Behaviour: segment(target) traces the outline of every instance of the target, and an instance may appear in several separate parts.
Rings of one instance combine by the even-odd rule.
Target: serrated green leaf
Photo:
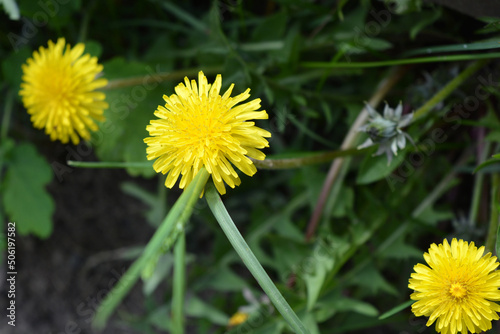
[[[16,222],[17,232],[22,235],[33,234],[42,238],[47,238],[52,233],[52,216],[55,206],[52,198],[44,187],[52,180],[53,175],[49,164],[38,154],[34,145],[27,143],[23,143],[14,148],[11,154],[11,159],[8,165],[3,186],[3,203],[6,212],[10,220]]]
[[[257,26],[253,32],[252,40],[255,42],[266,41],[278,39],[282,38],[285,32],[287,15],[283,10],[277,14],[270,16],[266,18]]]
[[[388,164],[387,159],[385,155],[381,155],[373,157],[367,155],[362,163],[356,180],[357,184],[368,184],[379,180],[387,176],[393,172],[403,161],[405,157],[405,152],[401,152],[396,156],[394,157],[389,165]]]
[[[391,259],[399,259],[416,258],[420,259],[422,256],[422,252],[415,247],[407,243],[401,238],[400,238],[390,245],[381,252],[380,256]]]
[[[371,294],[376,295],[379,291],[383,291],[396,296],[398,295],[398,291],[388,282],[372,264],[370,264],[354,277],[353,278],[350,283],[356,285],[362,286],[368,290]]]
[[[371,317],[375,317],[379,314],[378,310],[372,305],[363,301],[343,296],[337,293],[336,296],[328,296],[328,298],[323,298],[317,302],[317,310],[315,313],[317,321],[321,323],[322,322],[327,320],[335,314],[339,312],[352,312],[360,314]]]
[[[317,243],[311,257],[310,255],[311,260],[309,264],[311,268],[303,275],[307,290],[307,309],[311,311],[319,296],[327,275],[333,268],[335,263],[335,256],[330,256],[330,252],[325,252],[325,243]]]
[[[207,276],[207,283],[202,287],[206,288],[210,288],[214,289],[218,291],[242,291],[246,286],[247,288],[247,283],[230,269],[226,266],[221,266],[213,275]]]
[[[229,318],[226,314],[217,309],[212,305],[206,303],[200,299],[192,295],[187,301],[186,306],[186,315],[193,317],[200,318],[204,318],[211,321],[212,323],[223,326],[228,324]]]

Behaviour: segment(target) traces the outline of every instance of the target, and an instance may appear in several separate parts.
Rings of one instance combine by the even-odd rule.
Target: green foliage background
[[[104,66],[104,75],[114,86],[106,90],[106,120],[90,141],[73,148],[72,160],[87,160],[94,156],[101,161],[131,163],[126,170],[135,179],[123,184],[122,190],[142,200],[151,207],[141,224],[159,224],[178,192],[164,189],[161,179],[147,163],[143,139],[155,109],[184,77],[195,78],[201,69],[211,79],[222,73],[223,91],[234,82],[236,95],[250,86],[252,98],[260,98],[270,118],[257,124],[273,133],[266,153],[271,158],[300,158],[313,153],[337,150],[363,106],[402,59],[417,59],[384,98],[393,107],[402,100],[406,112],[419,109],[473,60],[492,54],[499,46],[498,18],[473,18],[434,4],[415,1],[274,1],[256,2],[231,0],[211,1],[143,1],[130,4],[119,1],[47,1],[44,7],[35,1],[17,1],[21,19],[15,22],[2,13],[0,42],[2,119],[0,153],[2,203],[0,217],[17,221],[18,233],[47,238],[52,230],[53,200],[45,188],[48,183],[65,175],[66,168],[45,160],[38,151],[50,151],[52,144],[42,131],[34,130],[18,96],[22,63],[39,47],[64,36],[71,45],[84,41],[87,52],[98,57]],[[408,279],[412,269],[432,242],[441,242],[444,237],[460,237],[481,245],[486,242],[490,222],[499,221],[492,176],[500,170],[495,162],[473,175],[474,168],[498,151],[500,123],[498,109],[498,62],[495,58],[406,130],[417,142],[418,153],[410,143],[388,167],[385,156],[372,157],[373,149],[348,158],[326,203],[319,227],[311,241],[304,240],[307,224],[319,198],[330,162],[289,169],[261,170],[252,178],[242,175],[242,184],[222,198],[253,251],[312,333],[336,333],[378,331],[386,333],[421,332],[425,322],[415,320],[408,309],[382,320],[379,315],[409,300]],[[240,307],[249,304],[241,292],[248,288],[260,299],[261,292],[242,265],[206,207],[201,201],[187,229],[188,269],[186,312],[192,333],[226,333],[228,320]],[[170,285],[172,254],[164,254],[152,276],[144,281],[144,293],[148,298],[148,306],[131,320],[124,313],[117,317],[142,333],[169,329],[170,295],[152,299],[160,284]],[[263,302],[255,304],[249,320],[230,333],[286,333],[290,331],[279,315]],[[454,108],[476,95],[478,86],[489,96],[464,118]],[[150,193],[141,187],[141,179],[159,177],[158,193]],[[464,54],[464,60],[449,61],[442,56]],[[436,128],[443,132],[445,140],[432,140]],[[422,56],[437,57],[428,63],[419,63]],[[382,62],[370,66],[363,62]]]

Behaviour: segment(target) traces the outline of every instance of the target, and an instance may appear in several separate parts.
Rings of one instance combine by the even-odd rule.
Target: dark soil
[[[125,248],[144,245],[148,242],[154,231],[144,218],[143,211],[148,209],[142,202],[123,193],[120,189],[121,182],[132,179],[123,170],[115,169],[74,169],[69,173],[64,173],[61,183],[56,176],[48,188],[56,203],[56,210],[53,217],[54,227],[52,235],[46,241],[30,236],[16,236],[16,262],[17,268],[15,306],[16,304],[16,327],[9,326],[5,317],[0,323],[0,333],[7,334],[55,333],[53,334],[99,333],[89,326],[98,304],[128,267],[131,261],[109,258],[110,252]],[[143,307],[143,296],[139,282],[121,305],[119,310],[135,314],[141,314]],[[65,163],[66,147],[60,144],[51,143],[44,154],[50,157],[46,160]],[[111,319],[103,333],[138,333]],[[0,299],[5,310],[7,295],[7,284],[1,284]],[[3,260],[0,277],[1,281],[6,282],[6,268]],[[133,179],[146,186],[156,183],[151,180]],[[84,160],[98,160],[94,157],[90,156]]]

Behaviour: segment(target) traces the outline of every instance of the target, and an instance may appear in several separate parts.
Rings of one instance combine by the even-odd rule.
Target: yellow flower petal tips
[[[165,187],[172,188],[182,173],[179,188],[184,189],[203,166],[211,175],[219,194],[226,194],[224,183],[233,188],[241,183],[233,165],[247,175],[252,176],[256,171],[256,167],[248,157],[260,160],[265,159],[265,154],[258,150],[270,146],[265,137],[270,137],[271,133],[255,126],[251,119],[268,119],[267,111],[257,111],[260,107],[260,98],[239,105],[250,97],[249,89],[234,97],[230,97],[234,84],[221,96],[220,92],[222,79],[218,74],[213,84],[209,84],[204,74],[200,70],[197,81],[186,79],[175,87],[175,94],[168,96],[164,95],[165,106],[159,106],[154,114],[160,119],[152,120],[146,128],[151,137],[146,138],[148,160],[157,159],[152,166],[157,171],[167,175]]]
[[[26,64],[22,65],[23,75],[20,93],[24,105],[30,115],[34,127],[40,129],[45,128],[45,132],[53,141],[58,140],[66,144],[70,139],[74,145],[78,144],[81,138],[85,140],[91,139],[89,130],[96,131],[98,127],[95,121],[104,121],[103,110],[109,106],[105,101],[105,94],[95,90],[108,84],[106,79],[96,77],[102,72],[103,66],[97,63],[97,58],[84,53],[84,44],[77,44],[72,48],[66,43],[64,38],[58,38],[56,45],[52,41],[48,41],[48,48],[40,47],[38,51],[34,51],[32,57],[28,59]]]
[[[412,305],[412,312],[417,316],[429,316],[427,327],[436,322],[436,331],[444,334],[469,333],[478,333],[492,328],[491,321],[499,319],[500,306],[492,301],[500,301],[500,272],[495,270],[499,264],[496,258],[489,253],[483,256],[484,247],[476,248],[473,242],[469,244],[462,240],[453,239],[450,246],[446,238],[441,245],[431,244],[429,252],[424,254],[424,258],[429,266],[421,264],[416,265],[409,281],[409,288],[415,291],[410,298],[417,301]]]

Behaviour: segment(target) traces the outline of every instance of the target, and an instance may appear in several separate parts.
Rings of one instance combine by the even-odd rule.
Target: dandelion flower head
[[[253,119],[268,119],[266,111],[257,111],[260,107],[260,98],[241,104],[250,97],[249,89],[234,97],[230,97],[234,84],[222,95],[219,94],[222,82],[221,75],[217,75],[213,84],[209,84],[203,72],[199,72],[198,81],[186,79],[175,87],[175,94],[168,96],[164,95],[165,106],[158,106],[155,115],[160,119],[152,120],[146,128],[151,137],[146,138],[148,159],[157,159],[152,166],[157,171],[168,175],[165,182],[166,187],[172,188],[181,174],[183,175],[178,186],[182,189],[189,184],[200,169],[204,166],[211,175],[218,192],[223,195],[226,191],[224,183],[233,188],[241,183],[233,165],[250,177],[257,171],[251,159],[264,160],[265,154],[258,150],[270,146],[265,137],[272,136],[269,132],[255,126]]]
[[[83,53],[85,48],[84,44],[80,43],[71,48],[66,42],[64,38],[59,38],[55,44],[51,41],[48,42],[48,48],[41,47],[28,59],[26,64],[22,65],[23,75],[20,93],[24,105],[30,115],[34,127],[40,129],[45,128],[45,133],[49,135],[52,141],[59,140],[64,144],[71,140],[74,145],[79,143],[80,137],[86,140],[90,139],[90,131],[95,131],[99,128],[95,121],[104,121],[103,112],[108,106],[105,101],[105,94],[95,90],[106,85],[108,80],[97,76],[102,72],[103,66],[97,63],[97,58]]]
[[[441,245],[432,244],[424,257],[428,265],[420,264],[416,265],[409,281],[409,288],[415,291],[410,298],[416,301],[412,306],[413,313],[417,316],[428,316],[427,327],[436,322],[435,328],[437,332],[445,334],[468,333],[478,333],[492,328],[491,321],[499,319],[500,306],[494,302],[500,300],[500,273],[495,270],[499,264],[496,257],[489,253],[483,256],[485,247],[476,248],[473,242],[469,243],[462,240],[453,239],[450,246],[446,238]]]

